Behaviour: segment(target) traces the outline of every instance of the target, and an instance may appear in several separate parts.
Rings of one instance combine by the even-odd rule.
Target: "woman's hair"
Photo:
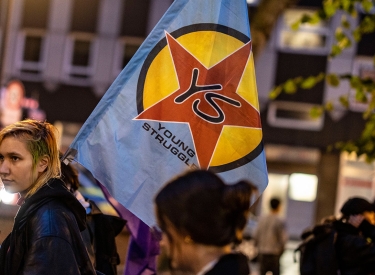
[[[282,201],[278,198],[275,197],[270,200],[270,205],[271,209],[276,210],[279,206],[281,202]]]
[[[33,184],[26,194],[26,198],[31,196],[40,188],[44,185],[52,178],[59,177],[60,175],[60,167],[59,152],[55,132],[57,131],[55,127],[49,123],[28,119],[17,122],[6,127],[0,131],[0,145],[4,139],[8,137],[13,137],[24,143],[32,156],[33,180]],[[40,176],[36,174],[34,169],[40,158],[45,156],[48,157],[49,161],[45,171]]]
[[[242,236],[237,233],[243,230],[246,224],[250,206],[250,201],[252,194],[257,189],[250,182],[242,181],[229,185],[225,184],[220,178],[213,173],[205,170],[193,170],[187,172],[168,182],[157,195],[155,199],[157,219],[162,230],[169,236],[168,225],[172,224],[179,233],[183,236],[191,238],[194,242],[207,245],[222,246],[232,243],[240,243]]]
[[[78,177],[78,172],[76,168],[70,163],[68,164],[63,163],[65,162],[61,162],[61,178],[65,183],[66,185],[70,184],[70,188],[72,191],[76,191],[78,190],[80,185]],[[63,155],[60,151],[60,159],[61,159]]]

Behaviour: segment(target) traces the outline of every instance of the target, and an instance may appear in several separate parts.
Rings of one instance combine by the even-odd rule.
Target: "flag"
[[[120,217],[127,221],[126,225],[131,234],[130,236],[128,250],[124,272],[124,275],[136,275],[140,274],[145,275],[152,275],[156,273],[157,269],[156,262],[156,258],[159,254],[160,249],[159,244],[161,237],[160,232],[152,230],[143,222],[128,210],[116,201],[100,183],[97,183],[102,190],[107,200],[117,212]]]
[[[241,179],[251,180],[258,188],[261,193],[267,185],[268,178],[262,139],[262,133],[251,43],[250,31],[246,0],[175,0],[130,61],[113,83],[82,127],[65,155],[66,160],[74,159],[88,169],[116,200],[149,227],[156,225],[153,206],[153,198],[164,183],[185,170],[197,168],[208,169],[218,174],[225,182],[232,183]]]

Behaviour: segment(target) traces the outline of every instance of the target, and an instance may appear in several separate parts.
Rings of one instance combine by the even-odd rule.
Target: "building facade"
[[[38,97],[41,107],[45,110],[50,121],[63,120],[79,123],[83,123],[111,84],[136,51],[151,30],[170,5],[173,0],[155,0],[151,1],[121,0],[0,0],[2,18],[1,33],[2,56],[1,65],[2,70],[1,81],[3,85],[12,78],[20,79],[25,85],[27,96]]]

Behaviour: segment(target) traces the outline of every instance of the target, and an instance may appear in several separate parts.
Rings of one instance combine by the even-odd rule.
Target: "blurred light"
[[[289,197],[294,200],[299,201],[313,202],[316,198],[317,188],[318,179],[316,175],[303,174],[299,173],[295,173],[290,175],[289,180]]]
[[[4,187],[3,189],[0,190],[0,201],[4,203],[5,204],[14,204],[16,203],[18,198],[18,194],[11,194],[5,191]]]
[[[298,49],[303,48],[316,49],[325,47],[326,41],[326,40],[325,36],[318,33],[305,32],[299,31],[300,32],[287,31],[283,30],[280,36],[281,41],[281,45],[284,47],[289,47]]]
[[[251,5],[255,5],[258,4],[259,0],[247,0],[247,4]]]

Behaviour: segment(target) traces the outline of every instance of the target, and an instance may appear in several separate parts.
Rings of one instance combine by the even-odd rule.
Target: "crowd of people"
[[[114,239],[127,222],[119,218],[104,215],[93,201],[85,199],[79,191],[79,183],[76,170],[72,166],[62,163],[54,127],[47,122],[28,119],[17,122],[6,127],[0,131],[0,175],[3,185],[7,192],[20,194],[19,210],[15,218],[12,231],[0,246],[0,275],[37,274],[116,274],[116,265],[120,262]],[[196,169],[187,171],[172,179],[163,186],[154,199],[155,213],[158,225],[162,233],[161,246],[169,269],[176,274],[217,275],[250,275],[249,258],[234,248],[242,241],[244,229],[250,213],[251,200],[259,195],[257,189],[253,183],[244,180],[234,183],[226,183],[217,175],[209,171]],[[337,267],[341,275],[360,274],[375,274],[375,206],[364,198],[352,197],[342,205],[340,217],[329,220],[335,229],[335,250],[337,257]],[[282,201],[273,197],[270,201],[270,213],[260,217],[257,228],[253,236],[259,252],[258,259],[261,275],[271,272],[275,275],[280,274],[280,258],[285,249],[288,236],[284,221],[278,216]]]

